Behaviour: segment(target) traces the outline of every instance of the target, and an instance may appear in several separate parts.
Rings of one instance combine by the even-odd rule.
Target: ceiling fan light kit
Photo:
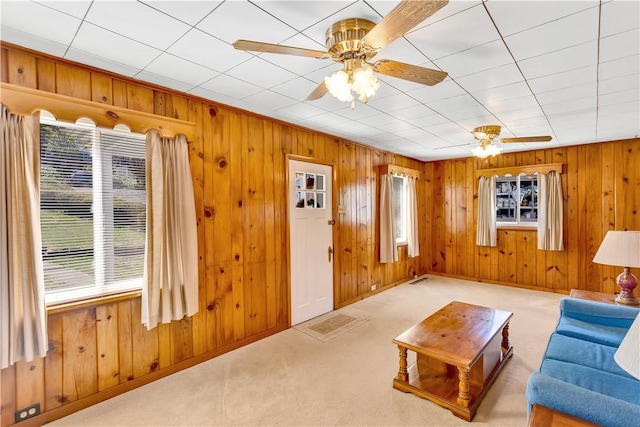
[[[425,1],[403,0],[377,24],[362,18],[352,18],[341,20],[331,25],[326,32],[325,44],[327,51],[323,51],[245,40],[239,40],[233,43],[234,48],[247,51],[293,55],[321,59],[329,59],[343,64],[344,68],[330,76],[326,77],[306,99],[308,101],[319,99],[328,92],[341,101],[354,103],[355,96],[364,104],[381,87],[374,72],[385,75],[431,86],[439,83],[449,75],[441,70],[435,70],[391,60],[382,59],[373,63],[369,62],[380,50],[403,35],[446,5],[449,0]]]
[[[480,142],[480,145],[472,150],[472,154],[477,157],[483,159],[490,156],[495,156],[503,150],[494,144],[493,140],[501,133],[501,126],[497,125],[484,125],[475,128],[472,133],[474,137]],[[552,136],[530,136],[526,137],[506,138],[501,139],[501,143],[544,142],[552,141]]]

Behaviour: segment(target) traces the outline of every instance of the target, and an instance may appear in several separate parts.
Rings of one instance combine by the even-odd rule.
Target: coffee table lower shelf
[[[469,385],[469,407],[463,406],[458,403],[459,391],[459,381],[458,370],[454,365],[444,364],[444,370],[441,365],[436,369],[429,366],[435,364],[421,362],[420,355],[417,361],[407,368],[408,381],[402,381],[396,377],[393,381],[393,387],[398,390],[413,394],[419,397],[424,398],[450,410],[455,415],[467,421],[472,420],[480,404],[508,360],[513,354],[513,347],[509,347],[507,351],[503,353],[501,359],[483,382],[481,376],[475,379],[473,374]],[[478,361],[482,364],[482,358]]]

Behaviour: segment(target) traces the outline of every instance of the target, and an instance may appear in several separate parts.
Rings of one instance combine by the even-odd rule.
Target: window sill
[[[140,297],[141,295],[141,291],[131,291],[110,295],[91,298],[70,302],[52,304],[47,306],[47,313],[48,315],[60,313],[78,309],[82,309],[92,307],[97,305],[101,305],[124,301]]]
[[[511,230],[532,231],[536,231],[537,229],[537,223],[536,225],[528,224],[508,224],[504,223],[506,224],[497,224],[497,229],[502,230]]]

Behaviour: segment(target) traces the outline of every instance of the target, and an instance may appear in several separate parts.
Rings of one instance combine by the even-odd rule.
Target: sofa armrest
[[[568,297],[563,297],[560,301],[560,310],[561,316],[574,318],[583,321],[596,324],[625,328],[629,328],[633,321],[640,311],[640,309],[636,307],[616,305],[599,302]]]
[[[605,395],[600,394],[554,378],[537,371],[530,375],[526,389],[526,395],[529,405],[538,404],[603,426],[620,427],[635,427],[640,416],[640,406]]]

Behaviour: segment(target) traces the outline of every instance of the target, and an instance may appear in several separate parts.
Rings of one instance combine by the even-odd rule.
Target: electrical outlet
[[[18,423],[28,419],[36,416],[40,414],[40,402],[30,406],[22,409],[15,412],[15,422]]]
[[[371,285],[371,290],[373,291],[377,289],[377,285],[373,284],[375,285]]]

